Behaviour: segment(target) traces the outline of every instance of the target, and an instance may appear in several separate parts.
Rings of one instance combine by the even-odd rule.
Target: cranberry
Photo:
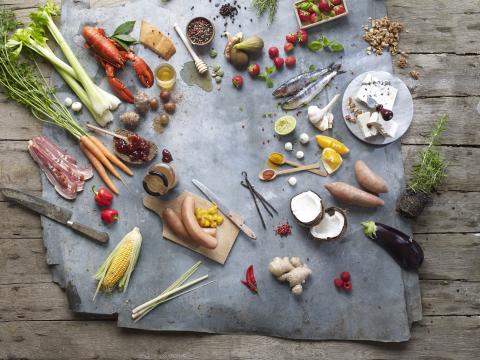
[[[165,149],[162,152],[162,162],[169,163],[174,160],[169,150]]]

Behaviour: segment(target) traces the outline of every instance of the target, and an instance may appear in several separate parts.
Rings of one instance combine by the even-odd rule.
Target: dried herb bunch
[[[445,129],[448,116],[445,114],[439,118],[437,123],[430,136],[430,141],[426,148],[421,152],[419,160],[413,167],[412,177],[408,184],[408,188],[415,192],[431,193],[446,177],[446,169],[447,165],[441,155],[437,146]]]

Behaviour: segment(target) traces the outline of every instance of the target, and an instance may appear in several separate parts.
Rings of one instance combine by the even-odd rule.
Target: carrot
[[[85,136],[80,137],[80,143],[84,145],[104,166],[106,168],[117,178],[121,180],[122,180],[121,176],[119,174],[104,154],[92,141],[88,136],[84,135]]]
[[[105,183],[114,193],[118,195],[119,193],[118,189],[117,188],[113,183],[109,177],[104,167],[100,161],[95,157],[93,153],[89,151],[89,149],[83,144],[85,143],[80,143],[80,147],[82,151],[95,168],[97,172],[102,179]]]
[[[97,146],[110,161],[128,175],[133,177],[133,172],[114,154],[97,138],[93,136],[89,136],[90,140]]]
[[[365,162],[361,160],[357,160],[355,163],[355,175],[358,183],[365,189],[373,193],[384,193],[388,192],[388,187],[384,179],[376,174],[369,168]]]
[[[346,203],[366,207],[378,207],[384,205],[384,201],[380,198],[376,196],[348,184],[341,182],[333,182],[335,183],[326,184],[325,187],[331,194],[335,198]]]

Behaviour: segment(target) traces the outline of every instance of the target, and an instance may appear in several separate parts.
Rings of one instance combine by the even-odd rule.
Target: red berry
[[[308,34],[306,30],[302,29],[299,29],[297,33],[297,40],[299,44],[303,44],[307,43],[308,39]]]
[[[276,68],[278,70],[282,69],[284,64],[284,59],[280,57],[275,57],[273,61]]]
[[[334,6],[339,5],[343,4],[342,3],[342,0],[330,0],[330,1]]]
[[[315,13],[311,13],[309,19],[310,23],[314,23],[318,22],[318,15]]]
[[[344,6],[342,5],[338,5],[333,8],[334,11],[337,16],[342,14],[346,12],[346,10]]]
[[[346,282],[350,280],[350,273],[345,271],[343,272],[342,272],[340,276],[342,280]]]
[[[335,278],[334,280],[334,284],[336,288],[340,288],[339,289],[344,287],[344,281],[340,278]]]
[[[268,51],[268,53],[270,57],[270,58],[274,59],[279,56],[279,49],[276,47],[270,47]]]
[[[294,50],[294,46],[293,43],[289,42],[288,42],[284,45],[284,49],[285,53],[288,53],[293,51]]]
[[[232,78],[232,84],[238,89],[240,89],[243,85],[243,77],[241,75],[237,75]]]
[[[345,283],[344,281],[343,287],[345,290],[350,291],[352,290],[352,283],[350,281],[346,281]]]
[[[307,11],[306,11],[299,9],[298,12],[299,17],[301,22],[308,22],[310,18],[310,13]]]
[[[173,158],[169,150],[167,149],[163,149],[162,152],[162,162],[167,163],[171,163],[169,162],[173,161]]]
[[[260,72],[260,68],[259,64],[253,64],[248,67],[248,73],[253,77],[257,77]]]
[[[296,60],[295,56],[291,55],[292,56],[288,56],[285,60],[285,62],[286,66],[290,68],[295,66],[296,62]]]
[[[288,43],[295,44],[296,40],[296,34],[294,33],[290,33],[286,35],[286,40]]]

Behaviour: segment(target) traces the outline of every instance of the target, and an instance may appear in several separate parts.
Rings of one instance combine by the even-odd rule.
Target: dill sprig
[[[447,165],[440,153],[438,147],[443,132],[444,132],[448,118],[448,114],[443,114],[438,120],[436,125],[430,135],[430,141],[426,148],[421,152],[419,161],[413,165],[412,177],[408,184],[408,188],[415,192],[431,193],[445,178]]]
[[[273,22],[277,9],[277,4],[278,0],[252,0],[252,5],[256,11],[258,16],[260,16],[264,13],[268,11],[269,21],[271,23]]]

